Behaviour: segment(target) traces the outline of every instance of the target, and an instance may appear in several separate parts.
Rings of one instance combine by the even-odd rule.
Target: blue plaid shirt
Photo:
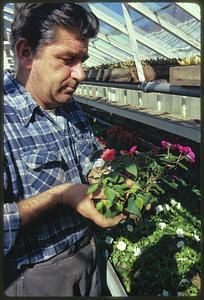
[[[57,122],[33,100],[31,96],[20,83],[15,80],[10,72],[6,71],[4,78],[4,252],[6,261],[14,268],[19,269],[25,266],[46,260],[61,252],[73,244],[85,234],[91,222],[69,208],[57,214],[50,219],[45,220],[45,224],[33,226],[22,233],[20,229],[20,223],[18,207],[16,203],[22,199],[26,199],[57,185],[68,182],[75,183],[85,183],[87,175],[93,165],[95,154],[101,149],[94,137],[91,128],[79,106],[73,98],[69,103],[56,109],[56,114]]]

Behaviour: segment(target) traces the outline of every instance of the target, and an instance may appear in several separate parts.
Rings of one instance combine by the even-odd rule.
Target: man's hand
[[[94,199],[105,198],[103,191],[99,189],[93,193],[87,194],[88,185],[82,184],[70,184],[68,183],[59,185],[37,195],[27,199],[18,202],[21,224],[22,229],[23,228],[28,226],[32,226],[35,222],[44,222],[44,220],[54,213],[54,214],[62,207],[68,210],[70,206],[71,207],[80,214],[87,218],[91,220],[99,226],[104,228],[114,226],[126,217],[122,214],[121,214],[113,218],[107,218],[98,212],[93,203]]]
[[[93,201],[96,199],[106,198],[103,192],[104,191],[99,189],[93,193],[87,194],[88,185],[82,184],[64,184],[54,188],[59,193],[62,205],[67,207],[69,206],[85,217],[91,220],[96,224],[102,228],[111,227],[117,224],[122,220],[126,218],[123,214],[121,214],[113,218],[107,218],[100,213],[95,207]]]

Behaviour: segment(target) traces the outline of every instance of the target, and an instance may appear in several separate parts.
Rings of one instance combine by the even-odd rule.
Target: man
[[[107,219],[98,212],[92,201],[103,196],[103,190],[87,196],[87,176],[93,165],[95,155],[100,148],[95,139],[87,120],[72,96],[78,85],[84,78],[82,64],[88,56],[88,40],[97,34],[98,26],[98,19],[79,5],[71,3],[57,4],[35,3],[17,4],[11,35],[11,44],[15,55],[16,69],[14,73],[7,71],[4,78],[4,287],[6,296],[95,296],[100,295],[100,281],[96,257],[96,251],[91,229],[93,222],[102,227],[110,227],[121,221],[125,217],[121,215],[111,219]]]

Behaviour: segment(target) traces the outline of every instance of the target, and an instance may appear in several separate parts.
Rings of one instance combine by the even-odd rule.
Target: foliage
[[[89,179],[91,183],[88,190],[88,193],[95,191],[99,186],[103,186],[106,199],[102,199],[97,202],[96,207],[99,211],[107,217],[114,216],[122,212],[131,217],[140,218],[144,210],[153,202],[158,201],[159,194],[164,194],[166,186],[177,189],[179,182],[186,183],[183,179],[179,177],[179,169],[188,170],[188,164],[195,162],[195,155],[190,147],[177,144],[172,144],[166,141],[161,142],[162,148],[154,147],[151,151],[145,152],[138,152],[135,144],[128,150],[124,149],[120,149],[121,140],[127,147],[132,140],[132,135],[122,129],[115,126],[107,130],[107,139],[114,137],[113,142],[117,149],[113,148],[106,148],[101,156],[103,162],[101,168]],[[109,146],[109,142],[102,140],[103,145]],[[99,142],[102,139],[98,138]]]
[[[180,58],[179,59],[175,58],[163,58],[165,57],[154,59],[147,59],[141,60],[142,65],[144,66],[149,65],[151,66],[168,65],[176,66],[181,65],[200,65],[201,61],[201,57],[199,55],[195,55],[195,56]],[[128,59],[125,61],[120,61],[112,63],[103,64],[95,67],[91,67],[91,69],[105,69],[124,68],[130,68],[135,67],[135,63],[133,59]]]
[[[199,178],[194,178],[197,173],[193,173],[194,168],[190,168],[195,159],[195,155],[190,147],[177,144],[172,144],[166,141],[161,141],[161,149],[153,144],[151,151],[137,151],[139,147],[130,147],[138,142],[136,135],[128,145],[129,137],[127,133],[122,134],[124,129],[120,126],[116,128],[114,126],[105,131],[97,127],[95,132],[99,136],[98,140],[109,150],[107,157],[105,152],[102,157],[109,158],[106,162],[107,167],[119,168],[124,180],[115,184],[124,187],[127,174],[134,183],[135,195],[142,194],[149,189],[150,196],[147,203],[140,199],[128,205],[127,197],[125,206],[131,213],[126,212],[130,217],[113,228],[104,229],[96,228],[98,244],[106,257],[110,259],[126,291],[129,296],[197,296],[200,291],[200,278],[201,268],[200,241],[201,233],[200,210],[201,195],[199,189]],[[112,200],[103,200],[103,205],[110,207]],[[120,169],[126,161],[131,161],[127,169]],[[137,206],[140,216],[132,212],[132,206],[133,210]],[[109,169],[105,176],[113,175],[113,170]],[[114,190],[115,181],[110,181]],[[124,192],[128,195],[129,186]],[[115,196],[112,191],[108,197]],[[130,168],[132,162],[136,167]],[[97,182],[95,188],[99,187]],[[103,213],[107,211],[103,208]]]

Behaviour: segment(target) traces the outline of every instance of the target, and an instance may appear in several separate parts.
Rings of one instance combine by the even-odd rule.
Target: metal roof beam
[[[200,8],[198,4],[188,3],[176,2],[176,5],[183,9],[186,12],[195,18],[199,21],[201,21],[201,19]]]
[[[105,13],[100,10],[94,6],[94,4],[89,3],[89,5],[94,14],[101,20],[106,23],[110,26],[127,35],[128,35],[127,30],[124,25],[110,17],[112,16],[111,10],[107,10],[110,12],[107,14]],[[153,50],[163,56],[169,58],[173,58],[174,56],[173,54],[166,49],[160,46],[158,47],[157,43],[156,43],[152,41],[148,38],[142,35],[138,32],[134,32],[137,37],[137,41],[149,48]]]
[[[169,32],[185,42],[195,49],[200,51],[200,42],[196,40],[172,24],[171,24],[165,20],[157,14],[153,12],[140,3],[133,3],[132,2],[128,3],[128,5],[135,10],[163,28]]]

